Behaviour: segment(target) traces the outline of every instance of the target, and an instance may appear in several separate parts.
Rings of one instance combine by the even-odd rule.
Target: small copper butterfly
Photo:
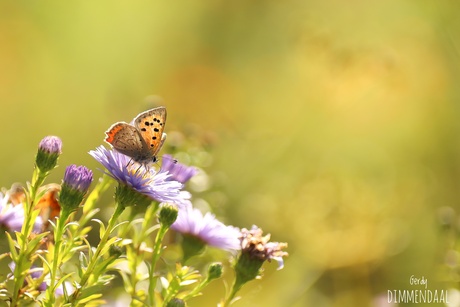
[[[58,195],[61,190],[61,186],[57,184],[52,183],[42,187],[39,191],[43,190],[46,191],[35,206],[35,209],[40,209],[40,215],[43,221],[43,231],[47,230],[50,225],[49,221],[55,222],[56,217],[58,217],[61,211],[61,207],[58,201]]]
[[[118,122],[112,125],[106,132],[107,138],[104,140],[111,145],[116,150],[121,153],[130,157],[135,161],[144,164],[157,161],[157,155],[163,144],[167,135],[163,133],[166,119],[166,107],[158,107],[141,113],[136,116],[131,124],[124,122]]]

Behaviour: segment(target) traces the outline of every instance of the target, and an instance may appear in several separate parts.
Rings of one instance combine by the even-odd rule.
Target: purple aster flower
[[[92,171],[83,166],[70,165],[66,168],[62,185],[61,186],[61,192],[59,196],[59,202],[62,208],[66,210],[66,214],[70,214],[70,212],[74,211],[81,203],[88,190],[93,178]],[[65,214],[63,218],[66,218]]]
[[[159,202],[163,202],[174,203],[181,208],[186,207],[191,205],[189,199],[191,196],[188,192],[182,191],[183,183],[173,180],[168,180],[170,175],[166,172],[158,172],[153,168],[135,162],[130,158],[114,150],[107,150],[103,145],[88,153],[104,166],[107,170],[106,174],[112,177],[120,183],[129,187],[139,193]]]
[[[47,172],[51,170],[56,166],[59,155],[62,153],[62,141],[58,137],[54,136],[47,136],[41,140],[36,157],[36,166],[43,172]]]
[[[22,204],[13,205],[9,200],[8,192],[5,196],[0,192],[0,226],[8,230],[15,231],[21,231],[22,226],[24,223],[24,209]],[[37,217],[35,221],[33,231],[37,233],[42,229],[43,222],[41,218]]]
[[[168,172],[171,176],[167,180],[174,180],[183,183],[187,182],[192,177],[199,171],[193,167],[187,166],[178,162],[169,155],[165,154],[162,158],[162,164],[159,172]]]
[[[184,210],[179,210],[178,217],[171,227],[172,229],[185,235],[192,236],[211,246],[226,250],[239,250],[241,247],[239,237],[241,235],[238,229],[232,226],[227,226],[216,219],[214,215],[208,212],[204,216],[199,209],[189,207]]]

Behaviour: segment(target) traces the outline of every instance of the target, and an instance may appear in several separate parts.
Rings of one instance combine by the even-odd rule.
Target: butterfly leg
[[[128,167],[133,161],[132,157],[128,162],[125,167],[128,168]]]

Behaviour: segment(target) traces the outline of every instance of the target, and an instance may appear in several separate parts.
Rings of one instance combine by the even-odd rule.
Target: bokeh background
[[[167,132],[170,137],[162,153],[177,153],[183,162],[198,163],[206,175],[191,189],[199,205],[211,208],[224,222],[240,227],[259,226],[276,241],[288,242],[290,255],[283,270],[276,272],[276,264],[266,264],[263,279],[249,284],[240,293],[244,298],[233,306],[386,306],[388,289],[420,289],[408,283],[411,275],[428,279],[431,291],[457,287],[455,236],[449,225],[456,223],[460,200],[460,3],[455,1],[303,1],[299,0],[165,1],[16,1],[2,0],[0,6],[0,114],[2,149],[0,153],[0,186],[9,187],[12,183],[30,180],[37,144],[45,135],[58,135],[64,141],[64,153],[50,181],[60,182],[66,165],[73,163],[88,165],[96,174],[99,165],[86,153],[102,143],[105,130],[116,121],[129,121],[138,113],[160,103],[168,108]],[[217,281],[203,296],[190,302],[192,306],[214,306],[225,290],[223,284]],[[446,265],[446,254],[451,261]]]

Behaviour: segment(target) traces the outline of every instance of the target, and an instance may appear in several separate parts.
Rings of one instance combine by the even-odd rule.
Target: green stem
[[[137,296],[136,288],[138,281],[137,269],[141,257],[139,254],[139,234],[136,233],[136,229],[137,228],[133,227],[133,240],[131,245],[126,247],[130,250],[127,254],[130,272],[131,272],[130,279],[130,289],[131,300],[130,307],[143,306],[141,299]],[[135,216],[135,211],[131,209],[130,216],[130,221],[133,221]],[[127,228],[121,231],[124,236]],[[129,223],[131,226],[131,222]]]
[[[237,287],[237,283],[236,278],[232,287],[232,290],[229,294],[224,302],[221,306],[221,307],[225,307],[230,306],[231,302],[235,297],[236,293],[240,290],[243,285],[243,284],[240,283]]]
[[[63,242],[62,238],[65,231],[65,227],[67,219],[70,215],[70,212],[66,212],[63,207],[60,216],[57,222],[54,235],[55,243],[52,262],[52,266],[50,269],[50,284],[46,291],[46,297],[44,301],[44,306],[53,307],[55,302],[55,289],[57,273],[58,269],[61,264],[62,259],[61,258],[61,247]],[[98,183],[92,191],[88,197],[83,208],[83,214],[79,224],[82,228],[87,221],[85,218],[92,209],[102,193],[108,188],[109,184],[108,176],[104,176]]]
[[[134,232],[132,246],[130,247],[132,250],[130,254],[135,256],[128,259],[130,265],[131,279],[131,283],[130,287],[131,293],[131,307],[140,306],[145,306],[145,297],[141,299],[136,291],[136,286],[139,281],[136,272],[139,263],[143,261],[145,257],[144,251],[141,251],[141,244],[145,241],[148,236],[148,231],[152,222],[152,221],[155,216],[156,206],[152,205],[147,208],[139,233],[136,233],[136,228],[133,228]],[[131,212],[130,221],[133,221],[137,212],[136,210],[132,209]]]
[[[128,223],[125,223],[119,227],[118,228],[117,236],[122,239],[123,239],[127,236],[130,229],[135,229],[132,227],[136,214],[136,212],[131,208],[133,207],[128,207],[129,213],[128,219]],[[134,243],[134,237],[133,239],[133,245]]]
[[[34,171],[31,186],[30,192],[30,196],[25,203],[24,212],[24,223],[23,227],[20,232],[24,234],[24,236],[28,238],[31,232],[34,222],[31,218],[31,216],[35,206],[38,190],[43,183],[48,173],[43,174],[36,168]]]
[[[185,301],[193,297],[198,293],[208,284],[209,284],[211,280],[210,280],[207,278],[206,278],[188,294],[182,298]]]
[[[64,231],[66,223],[65,223],[67,219],[70,214],[71,213],[63,210],[57,222],[56,229],[54,234],[55,242],[53,257],[52,261],[52,267],[50,273],[50,284],[46,291],[46,298],[43,306],[53,307],[55,302],[55,287],[56,283],[57,271],[61,261],[60,257],[61,247],[63,241],[62,238]]]
[[[106,229],[96,250],[90,260],[87,268],[80,281],[79,286],[73,294],[73,295],[69,297],[69,301],[73,307],[75,302],[81,293],[82,289],[84,289],[101,255],[101,252],[105,246],[109,238],[110,233],[112,232],[116,224],[117,220],[126,207],[117,202],[117,206],[114,213],[109,221]]]
[[[155,239],[155,243],[153,253],[152,261],[150,266],[149,275],[149,300],[150,306],[155,306],[155,297],[154,293],[156,281],[155,271],[156,263],[158,260],[160,256],[162,248],[162,242],[165,235],[169,228],[169,227],[162,225],[160,225],[160,227],[158,231]]]
[[[28,195],[24,204],[24,223],[21,230],[21,234],[22,238],[19,253],[14,272],[14,282],[11,305],[13,307],[17,306],[20,299],[20,289],[22,288],[25,278],[26,273],[30,268],[32,264],[30,260],[30,254],[27,250],[30,235],[34,222],[32,219],[32,214],[36,200],[38,190],[44,181],[48,173],[43,173],[37,168],[35,168],[32,177],[32,181]]]

